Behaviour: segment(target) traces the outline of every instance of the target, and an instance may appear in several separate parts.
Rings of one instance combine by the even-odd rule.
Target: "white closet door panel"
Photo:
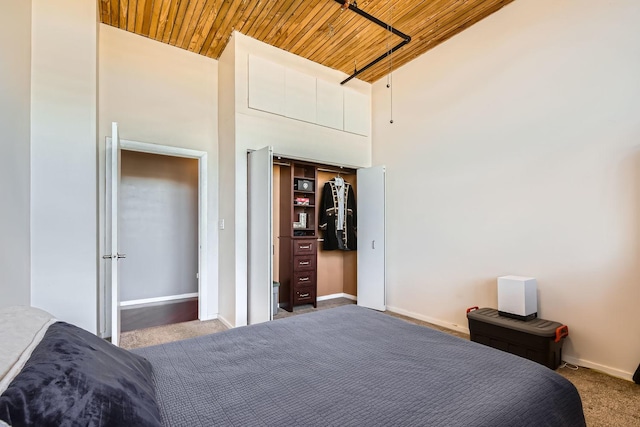
[[[313,123],[316,123],[316,81],[315,77],[290,69],[285,69],[285,115],[288,117]]]
[[[248,251],[248,324],[254,324],[272,320],[272,306],[273,296],[272,291],[273,277],[272,273],[273,239],[272,214],[273,160],[272,146],[248,153]]]
[[[358,169],[357,174],[358,196],[357,195],[358,229],[357,272],[357,305],[381,311],[386,310],[386,266],[385,247],[386,243],[385,234],[385,166],[376,166],[374,167]]]
[[[334,84],[318,79],[317,82],[317,124],[340,130],[344,130],[344,106],[343,87],[334,83]]]
[[[285,114],[285,67],[256,56],[249,55],[248,74],[249,81],[248,84],[249,91],[248,98],[248,106],[251,108],[281,115]]]
[[[371,115],[370,106],[370,97],[366,95],[344,87],[344,130],[348,132],[359,134],[364,136],[368,136],[370,132],[370,119]]]

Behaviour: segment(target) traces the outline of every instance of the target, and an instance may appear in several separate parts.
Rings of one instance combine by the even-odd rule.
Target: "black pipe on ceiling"
[[[356,69],[353,74],[341,82],[342,86],[346,83],[393,53],[411,41],[411,37],[394,28],[390,25],[385,23],[379,19],[358,8],[356,2],[352,3],[345,0],[334,0],[342,6],[347,5],[349,9],[363,17],[391,32],[403,39],[400,43],[389,50],[360,69]]]

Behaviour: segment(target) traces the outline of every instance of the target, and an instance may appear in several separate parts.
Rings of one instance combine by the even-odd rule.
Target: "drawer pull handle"
[[[308,293],[304,293],[306,294],[301,294],[298,296],[302,298],[306,297],[308,297],[311,295]]]
[[[298,247],[301,249],[311,249],[311,244],[303,246],[301,245]]]
[[[310,279],[309,277],[305,277],[303,278],[299,278],[299,282],[309,281]]]
[[[300,260],[299,265],[308,265],[311,263],[308,261],[301,261]]]

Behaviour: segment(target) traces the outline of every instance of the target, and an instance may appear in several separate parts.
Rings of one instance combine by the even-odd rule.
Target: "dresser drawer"
[[[294,256],[297,255],[303,255],[316,254],[317,240],[313,239],[314,240],[293,240],[293,252]]]
[[[301,255],[293,257],[293,269],[295,275],[295,272],[303,271],[316,270],[316,254],[312,254],[310,255]]]
[[[294,305],[299,304],[311,303],[315,303],[316,296],[314,287],[301,287],[296,289],[295,288],[293,295]]]
[[[295,289],[296,289],[302,286],[310,286],[315,287],[316,283],[316,270],[311,271],[298,271],[293,273],[293,279],[292,283]]]

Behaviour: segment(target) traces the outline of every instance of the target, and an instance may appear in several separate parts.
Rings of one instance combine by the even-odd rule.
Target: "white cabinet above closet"
[[[309,75],[287,68],[285,71],[285,116],[291,118],[309,122],[316,123],[316,79]]]
[[[362,135],[369,135],[370,119],[371,115],[370,110],[370,98],[363,94],[350,89],[344,88],[344,130],[350,132]]]
[[[249,108],[255,109],[281,115],[285,115],[285,67],[270,61],[254,56],[249,56],[249,63],[248,76],[249,82],[248,86],[249,90],[248,103]]]
[[[289,118],[364,136],[369,136],[371,114],[370,95],[342,86],[338,81],[332,83],[264,59],[254,55],[249,55],[248,74],[248,108],[283,116]]]
[[[344,112],[343,89],[340,85],[333,84],[317,78],[317,92],[316,96],[317,106],[317,124],[341,130],[344,130]]]

